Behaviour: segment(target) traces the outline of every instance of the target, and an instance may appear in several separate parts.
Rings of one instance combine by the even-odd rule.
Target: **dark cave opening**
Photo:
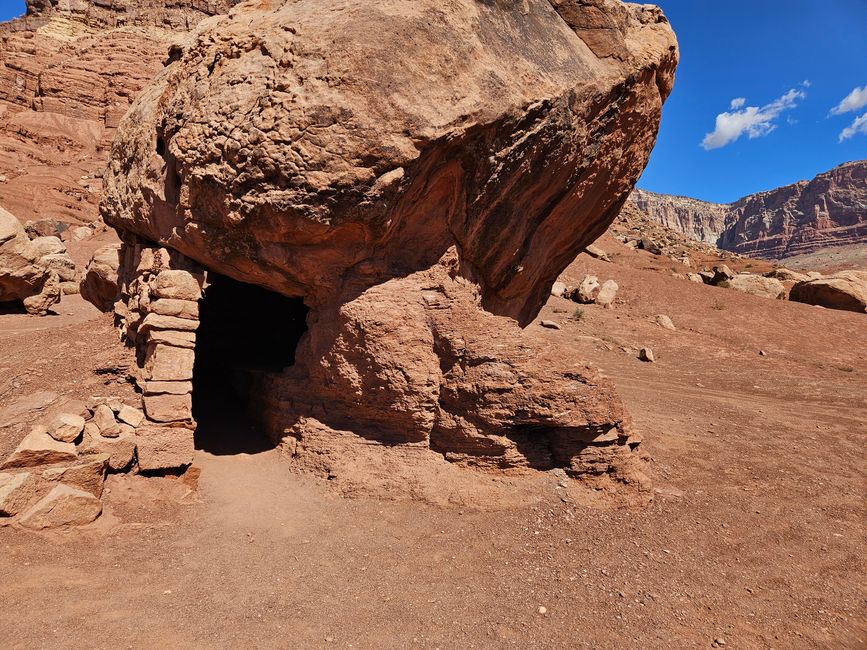
[[[220,275],[209,272],[208,282],[201,300],[199,315],[200,323],[196,339],[193,385],[193,415],[197,422],[196,447],[214,454],[256,453],[275,447],[263,429],[256,404],[258,389],[264,376],[270,373],[277,373],[294,364],[297,345],[307,330],[306,321],[308,309],[301,298],[292,298]]]

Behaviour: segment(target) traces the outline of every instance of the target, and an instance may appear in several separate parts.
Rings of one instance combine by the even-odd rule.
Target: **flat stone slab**
[[[18,522],[22,527],[38,530],[68,526],[81,526],[92,522],[102,513],[102,503],[100,499],[88,492],[63,484],[59,484],[20,517]]]
[[[74,444],[58,441],[51,437],[45,426],[36,426],[31,431],[21,442],[5,462],[0,466],[0,470],[7,469],[27,468],[42,465],[65,463],[77,460],[77,452]]]
[[[99,454],[92,456],[83,456],[80,461],[70,467],[55,467],[44,470],[41,477],[46,481],[62,483],[90,493],[97,497],[102,496],[106,472],[109,460],[109,454]]]

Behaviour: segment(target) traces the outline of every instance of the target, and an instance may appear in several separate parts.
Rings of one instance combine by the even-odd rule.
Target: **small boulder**
[[[584,252],[595,259],[607,262],[611,262],[611,259],[607,252],[600,248],[594,245],[590,245],[586,247]]]
[[[115,438],[106,438],[101,436],[95,425],[87,424],[85,430],[82,441],[79,445],[79,454],[88,455],[106,454],[108,458],[108,468],[113,471],[120,471],[126,469],[132,463],[136,448],[136,437],[133,431],[122,426],[119,436]]]
[[[145,418],[144,413],[139,409],[123,404],[118,411],[117,418],[121,422],[135,428],[141,425]]]
[[[692,282],[699,283],[703,283],[705,282],[702,276],[698,273],[688,273],[687,275],[687,279]]]
[[[735,273],[725,264],[714,267],[712,280],[710,284],[717,285],[721,282],[729,280],[735,277]]]
[[[782,281],[788,281],[801,282],[809,279],[807,275],[784,268],[778,268],[764,274],[764,277],[776,279]]]
[[[551,295],[557,297],[565,297],[567,292],[567,286],[563,283],[558,281],[553,284],[551,290]]]
[[[550,329],[561,330],[560,324],[554,321],[546,320],[541,320],[540,324],[542,327]]]
[[[655,362],[655,356],[651,348],[640,348],[639,355],[639,359],[642,361],[651,363]]]
[[[617,283],[613,280],[608,280],[603,283],[596,297],[595,303],[606,308],[613,308],[613,304],[619,287]]]
[[[597,277],[592,275],[585,275],[582,281],[572,294],[572,300],[582,304],[589,304],[594,302],[600,290],[600,285]]]
[[[49,435],[47,428],[43,426],[35,426],[16,448],[6,461],[2,464],[1,469],[34,467],[40,465],[63,463],[76,460],[77,456],[76,446],[70,443],[57,441]]]
[[[82,433],[85,423],[84,417],[68,413],[63,413],[56,416],[51,422],[48,428],[49,435],[56,440],[69,443],[74,442]]]
[[[97,427],[99,432],[103,437],[114,438],[119,436],[120,432],[120,428],[113,411],[107,404],[100,404],[94,409],[94,413],[92,421]]]
[[[99,498],[88,492],[63,484],[59,484],[20,517],[19,524],[24,527],[37,530],[67,526],[73,526],[84,525],[92,522],[102,513],[102,504]]]
[[[656,323],[665,329],[675,331],[676,328],[671,318],[666,315],[661,314],[655,316],[654,319]]]

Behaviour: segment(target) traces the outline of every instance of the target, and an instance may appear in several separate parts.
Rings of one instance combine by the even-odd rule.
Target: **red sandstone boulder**
[[[523,3],[437,2],[433,0],[279,1],[241,4],[227,16],[206,20],[129,111],[114,143],[101,213],[124,241],[119,272],[122,307],[116,312],[138,350],[149,382],[184,382],[193,376],[194,350],[166,339],[197,330],[199,321],[150,310],[157,300],[195,301],[199,294],[169,295],[158,284],[191,260],[214,273],[305,300],[308,328],[291,366],[280,372],[255,372],[246,378],[274,437],[285,438],[298,461],[327,472],[327,456],[362,444],[474,467],[518,472],[562,467],[576,475],[641,484],[634,450],[639,441],[612,384],[580,361],[520,330],[536,316],[561,270],[610,225],[643,169],[655,139],[663,101],[671,90],[678,49],[660,9],[608,0],[527,0]],[[138,463],[144,471],[172,468],[192,461],[192,431],[176,425],[138,429]],[[186,413],[189,405],[164,398],[145,403],[147,415]],[[184,254],[182,260],[160,252],[160,247]]]
[[[119,253],[120,245],[112,244],[101,248],[95,251],[87,267],[80,283],[80,292],[82,296],[101,310],[106,312],[112,309],[119,296],[118,281]]]
[[[841,271],[834,274],[811,280],[800,282],[791,289],[790,299],[794,301],[836,309],[851,311],[862,313],[867,312],[867,272],[861,271]]]

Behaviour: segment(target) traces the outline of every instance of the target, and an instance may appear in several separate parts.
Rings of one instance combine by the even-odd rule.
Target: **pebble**
[[[764,350],[760,350],[759,353],[760,356],[767,356],[767,352]]]
[[[642,361],[654,363],[655,361],[655,356],[651,348],[641,348],[639,355],[639,359]]]
[[[543,615],[547,614],[547,608],[543,606],[540,606],[538,609],[538,613],[541,615]]]
[[[726,641],[722,638],[715,638],[713,642],[715,646],[721,647],[726,645]]]
[[[556,322],[548,320],[542,320],[540,323],[542,327],[558,330],[562,329],[560,324]]]

